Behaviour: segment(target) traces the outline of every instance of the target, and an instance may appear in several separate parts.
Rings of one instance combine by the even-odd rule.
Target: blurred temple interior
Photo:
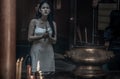
[[[52,73],[44,78],[45,79],[120,79],[120,75],[119,77],[120,71],[120,28],[119,30],[120,22],[120,9],[119,0],[47,0],[52,3],[53,7],[54,19],[57,25],[57,41],[55,45],[53,45],[55,54],[55,73]],[[21,77],[20,79],[28,79],[26,75],[27,75],[27,65],[30,65],[31,60],[29,55],[31,46],[32,44],[28,40],[28,28],[30,20],[35,17],[36,9],[37,5],[41,0],[11,0],[11,2],[8,1],[10,0],[1,0],[0,3],[0,16],[2,16],[0,19],[1,26],[0,41],[1,46],[0,53],[1,51],[0,60],[0,79],[15,79],[15,65],[18,59],[23,58],[22,66]],[[12,10],[10,16],[6,14],[7,10]],[[6,3],[8,8],[5,8],[5,6]],[[14,7],[9,7],[8,5],[12,6]],[[15,22],[11,22],[12,19]],[[4,11],[3,8],[4,8],[6,9]],[[9,18],[7,19],[4,18]]]

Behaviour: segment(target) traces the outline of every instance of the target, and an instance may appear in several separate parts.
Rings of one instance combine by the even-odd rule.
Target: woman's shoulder
[[[31,19],[30,22],[30,26],[32,26],[36,25],[36,24],[38,20],[39,19]]]
[[[31,19],[30,23],[31,21],[33,23],[38,21],[38,19]]]

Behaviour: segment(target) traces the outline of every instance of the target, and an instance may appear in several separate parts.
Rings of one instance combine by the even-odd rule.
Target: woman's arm
[[[34,31],[36,24],[35,26],[36,22],[36,19],[32,19],[30,22],[29,26],[28,35],[28,40],[31,41],[39,40],[40,39],[44,37],[42,36],[36,36],[34,35]]]
[[[53,38],[50,34],[49,38],[51,42],[52,41],[53,44],[55,44],[57,39],[57,27],[55,22],[53,22],[55,34]]]

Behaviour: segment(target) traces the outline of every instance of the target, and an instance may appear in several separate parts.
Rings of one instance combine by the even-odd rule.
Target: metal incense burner
[[[113,53],[110,51],[104,50],[103,48],[96,46],[92,47],[94,46],[90,47],[92,46],[86,46],[84,47],[78,47],[74,48],[67,52],[67,56],[68,56],[79,66],[75,69],[74,73],[76,76],[87,77],[87,78],[97,76],[101,76],[105,75],[105,72],[103,68],[102,69],[103,64],[107,63],[110,59],[114,57]]]

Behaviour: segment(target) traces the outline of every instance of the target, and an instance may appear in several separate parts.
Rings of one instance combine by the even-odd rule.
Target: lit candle
[[[18,79],[19,71],[19,58],[16,63],[16,79]]]
[[[40,69],[40,61],[38,61],[37,64],[37,71],[41,70]]]
[[[42,75],[42,71],[40,69],[40,61],[38,61],[37,64],[37,70],[36,75],[36,79],[43,79]]]
[[[19,67],[19,75],[18,79],[21,79],[22,67],[23,56],[20,60]]]

